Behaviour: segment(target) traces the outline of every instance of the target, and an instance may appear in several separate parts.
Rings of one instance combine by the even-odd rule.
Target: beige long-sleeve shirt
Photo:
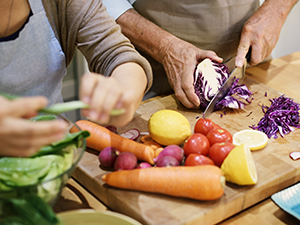
[[[142,66],[147,74],[148,84],[145,92],[149,89],[152,84],[152,73],[150,65],[147,60],[138,53],[130,42],[121,32],[120,28],[106,11],[106,9],[101,0],[86,0],[82,1],[76,0],[42,0],[46,13],[48,19],[55,34],[61,45],[63,51],[66,57],[66,64],[69,65],[74,55],[76,47],[83,53],[88,63],[90,71],[109,76],[114,69],[119,65],[126,62],[135,62]]]

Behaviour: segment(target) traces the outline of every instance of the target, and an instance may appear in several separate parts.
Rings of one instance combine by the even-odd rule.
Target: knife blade
[[[245,59],[245,61],[244,66],[240,68],[236,67],[235,66],[235,57],[231,57],[227,62],[228,63],[227,65],[229,69],[230,72],[231,70],[231,68],[234,67],[230,75],[222,86],[215,95],[206,108],[203,114],[203,118],[206,118],[214,111],[216,104],[226,96],[233,84],[235,80],[236,79],[240,79],[244,77],[245,72],[247,64],[247,59]]]

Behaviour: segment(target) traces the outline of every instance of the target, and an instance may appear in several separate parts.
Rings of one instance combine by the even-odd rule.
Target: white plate
[[[127,216],[115,212],[107,211],[97,211],[88,209],[84,209],[82,210],[77,210],[69,211],[61,213],[58,213],[58,217],[60,218],[64,225],[100,225],[98,224],[105,225],[142,225],[142,224],[135,220]]]
[[[279,206],[281,209],[297,218],[299,221],[300,219],[300,183],[298,183],[296,184],[272,195],[271,198],[275,204]]]

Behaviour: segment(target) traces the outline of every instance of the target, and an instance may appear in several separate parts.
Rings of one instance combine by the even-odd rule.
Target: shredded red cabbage
[[[286,97],[283,95],[277,98],[270,99],[271,103],[269,107],[262,104],[262,110],[264,115],[256,126],[255,125],[249,126],[252,128],[264,132],[269,138],[274,137],[275,139],[278,137],[277,132],[283,137],[287,134],[291,132],[296,128],[300,128],[299,118],[299,114],[300,104],[295,102],[290,98]]]
[[[245,84],[238,84],[239,79],[235,79],[235,80],[230,90],[224,98],[215,106],[215,110],[220,110],[226,107],[229,108],[239,109],[244,107],[246,103],[251,103],[252,98],[251,98],[253,94],[249,90]],[[195,74],[195,81],[194,86],[195,92],[199,98],[201,103],[199,107],[206,108],[210,101],[214,97],[215,93],[210,93],[211,89],[209,86],[208,88],[205,86],[209,85],[205,77],[202,73],[202,71],[197,70],[194,72],[199,74]],[[226,81],[230,74],[227,65],[213,61],[212,62],[215,71],[221,75],[221,79],[217,79],[220,85],[220,88],[225,81]],[[247,101],[243,103],[243,99]]]

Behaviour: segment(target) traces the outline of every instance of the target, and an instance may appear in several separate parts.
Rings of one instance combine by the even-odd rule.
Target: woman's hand
[[[38,110],[46,106],[47,104],[47,99],[43,97],[26,97],[13,100],[8,100],[0,96],[0,106],[1,104],[0,113],[0,155],[5,156],[24,157],[29,156],[35,153],[43,146],[59,140],[64,137],[67,126],[66,122],[60,121],[33,122],[25,118],[27,118],[36,115]]]
[[[88,73],[83,76],[80,89],[80,99],[84,102],[90,105],[90,108],[82,111],[83,115],[96,122],[103,125],[109,124],[114,125],[119,127],[124,126],[132,120],[135,112],[141,101],[142,100],[147,83],[147,79],[144,70],[137,63],[126,63],[119,66],[115,69],[110,77],[106,77],[99,74],[92,73]],[[125,113],[117,116],[111,116],[110,112],[114,109],[125,109]]]

